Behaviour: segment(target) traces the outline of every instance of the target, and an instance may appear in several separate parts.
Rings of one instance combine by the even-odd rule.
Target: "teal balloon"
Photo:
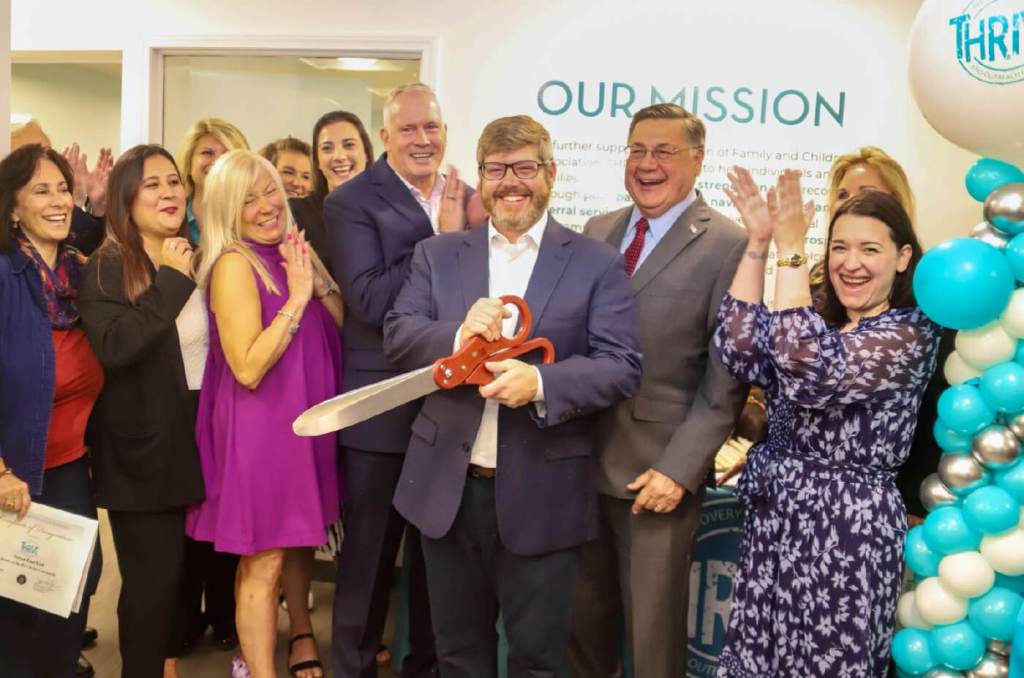
[[[954,669],[963,671],[974,668],[985,655],[986,643],[984,638],[965,620],[954,624],[939,626],[932,629],[929,642],[932,656],[938,662]]]
[[[921,675],[935,668],[938,664],[932,653],[929,632],[918,629],[904,628],[894,635],[891,643],[893,660],[897,668],[913,676]]]
[[[968,435],[961,434],[947,427],[940,419],[936,419],[933,429],[933,433],[936,440],[942,450],[946,452],[969,452],[971,449],[972,438]]]
[[[926,517],[923,526],[923,536],[928,547],[933,551],[942,555],[947,555],[960,552],[977,550],[983,535],[968,524],[961,508],[957,506],[945,505],[936,508]]]
[[[1017,618],[1024,600],[1019,593],[999,586],[993,586],[988,592],[970,601],[968,608],[968,620],[974,629],[985,638],[992,640],[1011,641],[1013,637]]]
[[[972,436],[994,422],[996,413],[985,401],[978,387],[970,384],[960,384],[948,388],[941,394],[938,403],[938,415],[939,419],[945,427],[966,436]]]
[[[1017,463],[1008,469],[999,471],[993,474],[993,479],[994,485],[1005,490],[1019,503],[1024,504],[1024,463]]]
[[[1018,281],[1024,282],[1024,233],[1015,236],[1010,240],[1004,250],[1004,254],[1011,267],[1012,272]]]
[[[1020,519],[1020,512],[1021,504],[1004,489],[997,486],[989,485],[975,490],[968,495],[964,501],[962,509],[964,517],[970,527],[986,535],[1003,533],[1015,528]]]
[[[1015,353],[1014,357],[1014,361],[1020,364],[1024,364],[1024,339],[1018,339]]]
[[[995,189],[1009,183],[1024,182],[1024,172],[1012,165],[1002,161],[989,158],[982,158],[974,163],[968,170],[965,179],[966,188],[971,197],[980,202],[984,202],[985,198]]]
[[[930,547],[925,537],[923,526],[912,527],[906,534],[904,548],[904,559],[909,569],[916,575],[920,577],[928,577],[937,576],[939,567],[943,554],[937,552]]]
[[[942,326],[957,329],[972,329],[980,327],[998,318],[1006,305],[1014,288],[1014,275],[1010,263],[999,249],[974,238],[958,238],[942,243],[926,252],[918,264],[914,273],[913,288],[917,303],[927,316]]]
[[[1011,576],[996,572],[994,586],[1012,591],[1020,595],[1024,596],[1024,575]]]
[[[981,377],[979,389],[986,404],[993,409],[1003,413],[1016,413],[1024,410],[1024,365],[1011,361],[998,364],[987,369]]]

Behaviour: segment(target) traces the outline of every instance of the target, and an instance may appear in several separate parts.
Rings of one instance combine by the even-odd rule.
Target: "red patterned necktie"
[[[641,218],[636,224],[634,238],[627,248],[624,254],[626,263],[626,270],[627,276],[632,277],[638,263],[644,245],[645,235],[649,226],[648,222],[645,218]]]

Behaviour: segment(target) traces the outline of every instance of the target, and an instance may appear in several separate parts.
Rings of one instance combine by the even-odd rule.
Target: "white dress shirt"
[[[497,231],[492,223],[488,222],[489,276],[489,296],[494,298],[504,295],[524,296],[537,259],[541,241],[548,218],[546,214],[513,244]],[[498,427],[499,404],[492,400],[486,400],[481,422],[470,455],[470,463],[484,467],[493,468],[497,466]],[[511,338],[515,333],[519,317],[518,309],[510,306],[512,316],[503,320],[503,335]],[[544,403],[543,385],[539,371],[536,367],[538,390],[533,399],[540,415],[543,416]]]
[[[440,204],[446,183],[446,176],[438,172],[430,196],[424,196],[421,191],[396,172],[397,175],[410,191],[413,197],[425,212],[430,220],[432,228],[435,233],[439,232],[438,216]]]

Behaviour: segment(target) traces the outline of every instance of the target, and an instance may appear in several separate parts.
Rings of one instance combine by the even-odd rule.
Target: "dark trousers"
[[[599,539],[583,545],[573,611],[572,632],[569,647],[569,659],[573,678],[616,678],[623,675],[619,649],[619,620],[623,618],[632,658],[634,678],[665,678],[685,675],[690,563],[704,491],[695,496],[687,492],[676,510],[666,515],[645,511],[638,515],[631,514],[632,500],[599,495]]]
[[[346,448],[342,452],[342,467],[349,495],[344,508],[344,538],[339,557],[333,614],[332,651],[333,675],[337,678],[375,678],[377,674],[375,655],[378,651],[388,610],[391,584],[395,561],[404,530],[410,530],[406,544],[409,554],[409,627],[410,653],[403,662],[402,677],[436,676],[436,658],[419,533],[402,518],[392,506],[392,500],[402,467],[403,455],[370,452]]]
[[[164,659],[177,654],[185,621],[185,613],[180,588],[183,575],[185,540],[185,510],[181,508],[160,512],[140,512],[108,511],[122,584],[117,610],[122,668],[122,678],[162,678]]]
[[[239,558],[236,554],[216,552],[212,543],[196,541],[186,536],[185,543],[183,579],[181,589],[186,618],[183,641],[191,639],[201,634],[209,624],[216,636],[221,637],[235,633],[235,600],[234,587]]]
[[[82,637],[88,615],[90,597],[96,588],[102,567],[102,555],[97,541],[84,595],[79,612],[65,618],[0,597],[0,675],[4,678],[69,678],[73,676],[82,645]],[[90,486],[89,467],[85,456],[77,461],[45,471],[42,494],[33,497],[33,501],[94,519],[97,514]]]
[[[495,500],[494,480],[468,478],[457,517],[449,533],[438,540],[423,537],[423,544],[441,678],[494,678],[498,677],[496,623],[500,612],[509,647],[507,678],[554,678],[562,673],[578,553],[577,548],[533,556],[518,556],[506,550],[498,533]]]

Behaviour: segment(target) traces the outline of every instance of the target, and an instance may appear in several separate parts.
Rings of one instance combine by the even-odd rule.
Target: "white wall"
[[[11,27],[11,13],[10,0],[0,0],[0,111],[10,111],[10,92],[11,88],[10,75],[10,49]],[[9,153],[10,139],[8,135],[0,135],[0,157]]]
[[[623,143],[629,121],[623,116],[590,118],[577,114],[545,115],[537,105],[538,89],[547,80],[629,83],[636,88],[638,109],[652,84],[669,97],[681,87],[765,88],[774,93],[791,88],[835,98],[840,91],[846,92],[844,125],[805,125],[709,123],[708,151],[724,154],[718,165],[731,161],[736,149],[758,148],[772,152],[843,152],[869,142],[883,147],[904,164],[918,197],[918,227],[926,245],[963,233],[980,219],[980,208],[963,191],[963,174],[974,158],[934,134],[913,105],[906,83],[906,45],[911,23],[919,4],[916,0],[805,1],[711,0],[702,3],[661,0],[574,0],[483,3],[476,0],[442,0],[428,5],[414,0],[307,0],[302,3],[254,3],[249,0],[150,0],[146,2],[13,0],[13,48],[39,50],[124,49],[125,112],[131,117],[146,107],[132,84],[145,81],[150,65],[141,62],[142,46],[157,36],[304,36],[321,45],[325,36],[359,34],[437,38],[434,68],[425,65],[423,77],[439,88],[450,131],[449,158],[465,172],[473,168],[475,141],[482,127],[496,116],[522,112],[532,115],[548,126],[557,140]],[[561,172],[577,181],[560,183],[562,202],[603,207],[615,204],[623,181],[613,155],[604,153],[588,171]],[[128,16],[133,30],[111,29],[112,15]],[[718,181],[722,172],[707,168],[705,187]],[[804,163],[803,169],[827,168],[828,161]],[[783,161],[764,163],[771,170]],[[563,196],[580,189],[570,201]]]

